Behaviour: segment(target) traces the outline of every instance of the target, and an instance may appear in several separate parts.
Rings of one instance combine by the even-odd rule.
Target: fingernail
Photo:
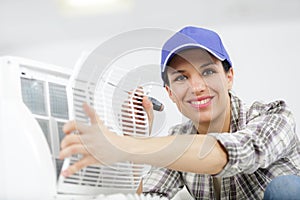
[[[68,177],[69,175],[69,174],[68,170],[64,170],[64,172],[63,170],[61,174],[63,175],[61,176]]]
[[[148,97],[145,102],[147,105],[150,105],[150,101],[151,102]]]
[[[64,159],[61,154],[62,153],[59,153],[58,158],[58,159],[63,160]]]

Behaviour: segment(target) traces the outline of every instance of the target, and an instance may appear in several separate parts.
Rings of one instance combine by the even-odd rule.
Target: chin
[[[206,124],[211,123],[211,118],[209,117],[206,118],[202,117],[201,118],[197,117],[190,117],[192,118],[188,118],[190,119],[196,124]]]

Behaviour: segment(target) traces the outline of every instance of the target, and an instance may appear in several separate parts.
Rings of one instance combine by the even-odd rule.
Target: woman
[[[234,75],[231,61],[217,33],[206,29],[194,27],[185,27],[170,38],[163,46],[161,68],[163,81],[170,98],[177,106],[181,113],[191,120],[171,128],[171,135],[166,137],[143,139],[119,136],[109,131],[97,117],[92,109],[85,104],[86,113],[91,118],[92,126],[87,126],[70,122],[65,125],[64,130],[67,134],[62,143],[61,159],[76,153],[84,154],[84,158],[63,172],[63,175],[67,176],[88,165],[97,163],[110,164],[115,162],[128,160],[138,163],[149,164],[158,167],[143,178],[142,192],[172,198],[184,185],[195,199],[262,199],[266,188],[269,182],[276,177],[282,175],[299,175],[300,171],[299,142],[295,132],[295,126],[292,114],[283,101],[277,101],[266,104],[256,102],[249,107],[245,106],[240,99],[231,92]],[[149,115],[152,111],[152,103],[145,97],[142,104]],[[88,152],[80,142],[80,137],[94,138],[87,140]],[[275,190],[281,194],[290,194],[288,187],[283,190]],[[82,132],[81,136],[69,134],[76,129]],[[299,180],[294,187],[300,187]]]

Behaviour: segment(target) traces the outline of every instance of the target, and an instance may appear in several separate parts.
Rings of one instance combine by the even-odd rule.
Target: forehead
[[[215,63],[218,59],[216,58],[211,54],[205,50],[200,48],[192,48],[194,49],[189,49],[178,52],[170,61],[168,64],[169,67],[175,68],[181,65],[191,65],[198,64],[196,65],[203,63],[203,64],[210,63]]]

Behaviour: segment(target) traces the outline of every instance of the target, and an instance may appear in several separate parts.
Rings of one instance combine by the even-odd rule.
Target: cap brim
[[[223,55],[218,53],[219,52],[214,52],[213,50],[209,49],[206,47],[202,45],[198,44],[191,43],[188,43],[181,45],[175,48],[171,51],[170,51],[163,64],[162,68],[162,72],[164,72],[167,65],[167,64],[172,57],[176,54],[184,50],[192,48],[201,48],[207,51],[213,55],[214,56],[221,61],[224,61],[226,59]]]

